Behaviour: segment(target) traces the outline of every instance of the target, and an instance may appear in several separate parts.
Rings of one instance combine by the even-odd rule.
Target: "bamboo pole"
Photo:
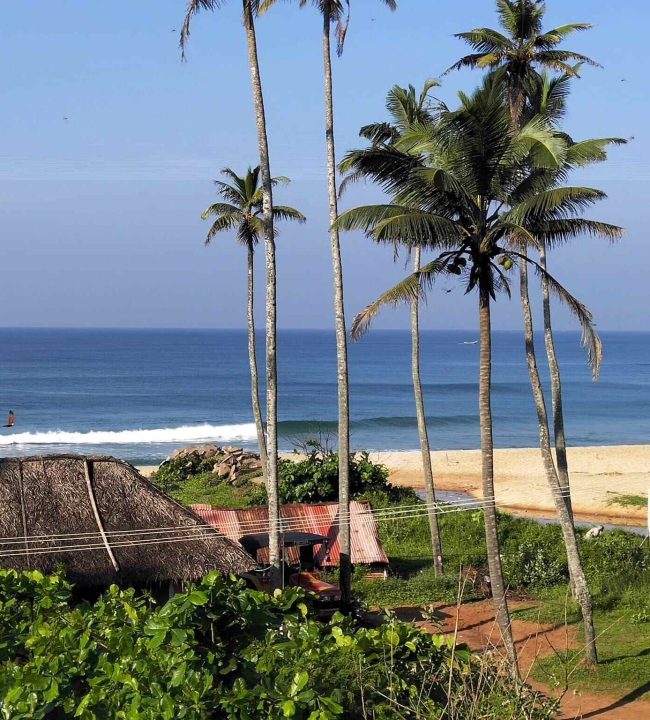
[[[24,487],[23,468],[22,461],[18,460],[19,483],[19,487],[21,508],[22,524],[27,566],[31,571],[31,561],[29,551],[29,544],[27,534],[27,526],[26,513],[24,499]]]
[[[88,460],[84,458],[84,471],[87,489],[89,498],[97,526],[101,536],[108,555],[116,572],[120,572],[120,567],[116,559],[108,541],[99,513],[96,503],[94,492],[92,485],[90,469],[90,464]]]

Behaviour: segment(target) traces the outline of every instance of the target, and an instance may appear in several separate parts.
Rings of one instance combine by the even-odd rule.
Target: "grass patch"
[[[208,504],[216,506],[235,508],[249,507],[259,504],[259,497],[264,494],[264,487],[250,482],[241,487],[236,487],[224,481],[220,482],[216,481],[214,473],[207,472],[194,476],[183,482],[181,486],[171,491],[171,495],[185,505],[196,504]]]
[[[580,651],[557,648],[559,654],[539,660],[532,673],[535,679],[549,685],[563,687],[567,680],[570,687],[584,692],[609,693],[639,692],[650,700],[650,545],[631,533],[613,530],[594,540],[584,540],[584,531],[579,531],[582,559],[593,596],[601,664],[594,670],[582,668]],[[474,568],[484,573],[486,558],[482,512],[460,512],[441,515],[441,532],[446,575],[437,579],[433,573],[429,529],[426,516],[379,522],[379,533],[391,563],[392,576],[386,581],[369,582],[355,575],[354,591],[365,603],[382,607],[455,602],[460,568]],[[513,618],[556,625],[579,625],[581,617],[579,607],[568,594],[568,571],[560,527],[499,514],[499,528],[504,569],[509,586],[524,593],[539,604],[535,607],[514,611]],[[478,589],[469,586],[464,601],[479,597]]]
[[[370,606],[384,608],[389,607],[394,608],[402,606],[427,606],[434,602],[456,603],[458,591],[458,579],[450,573],[436,578],[433,567],[429,566],[414,572],[407,570],[405,574],[396,574],[384,580],[367,581],[362,577],[355,578],[353,588],[358,599]],[[465,589],[463,601],[469,601],[481,598],[479,591],[470,586]]]
[[[616,505],[623,507],[631,507],[648,508],[648,499],[646,496],[630,494],[625,494],[610,492],[607,493],[615,497],[608,499],[607,503],[609,506]]]
[[[650,700],[650,623],[633,624],[629,612],[620,610],[606,613],[600,612],[596,613],[595,621],[600,662],[596,668],[590,669],[583,666],[583,655],[581,651],[556,648],[558,652],[538,661],[532,671],[532,678],[551,686],[561,688],[569,687],[583,692],[600,693],[634,693],[634,699]]]

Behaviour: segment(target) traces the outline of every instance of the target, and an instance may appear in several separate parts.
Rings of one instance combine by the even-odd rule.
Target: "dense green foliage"
[[[338,500],[338,475],[339,457],[337,452],[325,447],[319,441],[311,440],[305,444],[306,454],[295,460],[283,460],[280,465],[280,494],[282,503],[299,502],[322,502]],[[364,451],[351,453],[349,466],[350,478],[350,493],[352,498],[361,498],[373,493],[387,493],[394,501],[403,497],[410,491],[403,492],[388,483],[389,470],[384,465],[372,462],[369,457],[369,453]]]
[[[435,580],[432,570],[430,531],[425,513],[416,516],[379,520],[380,537],[390,560],[394,576],[387,584],[364,582],[358,573],[357,591],[365,601],[378,605],[395,604],[418,604],[423,602],[455,600],[460,569],[485,570],[486,554],[482,511],[443,513],[440,518],[441,532],[449,576]],[[597,609],[607,610],[634,597],[632,604],[638,612],[647,606],[647,588],[650,583],[650,545],[634,534],[622,531],[612,531],[592,540],[584,539],[584,531],[579,530],[581,553],[586,573],[594,593],[594,602]],[[568,581],[567,561],[560,527],[553,524],[544,524],[500,512],[499,517],[499,532],[502,558],[506,580],[511,589],[534,595],[542,590],[557,587],[566,588]],[[369,498],[375,508],[389,503],[380,495]],[[467,597],[475,597],[474,587],[466,587]],[[427,585],[430,589],[429,596],[425,601]]]
[[[185,504],[204,503],[216,506],[231,507],[246,507],[266,503],[266,492],[260,481],[261,471],[243,469],[238,473],[237,486],[233,485],[227,478],[223,478],[213,471],[214,466],[219,462],[219,458],[211,457],[203,459],[191,454],[174,458],[165,462],[151,475],[150,480],[162,490]]]
[[[157,720],[166,718],[246,720],[256,718],[294,718],[298,720],[327,720],[339,718],[388,720],[398,716],[420,720],[550,718],[552,709],[534,696],[520,693],[501,677],[497,664],[477,658],[445,637],[428,634],[389,616],[379,628],[360,628],[338,615],[327,626],[312,620],[299,592],[291,590],[271,596],[247,589],[214,573],[161,606],[131,590],[110,589],[93,604],[74,604],[70,586],[59,577],[47,578],[38,573],[0,572],[0,615],[2,619],[1,713],[4,718],[31,720],[59,718]]]
[[[180,456],[167,460],[161,464],[159,468],[151,475],[150,480],[165,492],[171,493],[179,489],[182,484],[191,478],[204,473],[212,473],[215,462],[215,458],[209,458],[201,459],[196,456]]]
[[[216,506],[243,507],[267,504],[266,490],[259,480],[261,471],[240,472],[236,487],[228,479],[219,477],[213,470],[215,458],[202,459],[190,456],[183,456],[167,461],[151,476],[151,480],[164,491],[186,504],[205,503]],[[281,459],[279,465],[279,489],[281,503],[334,501],[338,499],[338,453],[314,440],[308,440],[304,445],[305,452],[295,452],[295,459]],[[389,471],[384,465],[373,462],[366,451],[352,453],[350,460],[350,479],[351,497],[355,499],[366,499],[371,497],[383,503],[418,499],[412,490],[395,487],[388,482]]]
[[[596,630],[600,639],[601,662],[596,669],[583,670],[581,651],[560,649],[538,662],[532,677],[551,686],[609,693],[645,687],[650,673],[650,602],[647,595],[650,582],[650,545],[638,536],[628,532],[612,531],[590,540],[584,538],[584,530],[579,530],[580,549],[594,601]],[[356,596],[373,606],[428,605],[433,602],[455,603],[461,584],[465,601],[483,597],[481,579],[486,573],[482,512],[452,512],[441,516],[441,529],[447,563],[447,574],[437,579],[432,568],[429,529],[425,516],[379,522],[380,535],[391,562],[392,576],[385,582],[364,581],[361,568],[356,571],[354,588]],[[517,618],[554,625],[576,625],[581,633],[580,612],[569,591],[566,559],[560,528],[500,513],[499,524],[503,565],[510,589],[533,601],[514,613]]]

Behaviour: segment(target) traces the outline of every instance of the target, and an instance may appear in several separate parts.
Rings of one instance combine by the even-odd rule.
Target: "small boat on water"
[[[478,344],[479,341],[477,340],[473,340],[475,341],[465,341],[461,344],[468,345],[474,345]]]

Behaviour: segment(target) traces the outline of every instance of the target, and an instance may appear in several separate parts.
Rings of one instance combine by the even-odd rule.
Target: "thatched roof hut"
[[[159,582],[197,579],[212,570],[238,574],[253,569],[254,563],[250,556],[191,511],[164,494],[127,463],[111,457],[90,457],[74,455],[0,459],[0,568],[33,569],[50,572],[61,564],[66,566],[68,578],[79,586],[103,586],[110,583],[143,585]]]

